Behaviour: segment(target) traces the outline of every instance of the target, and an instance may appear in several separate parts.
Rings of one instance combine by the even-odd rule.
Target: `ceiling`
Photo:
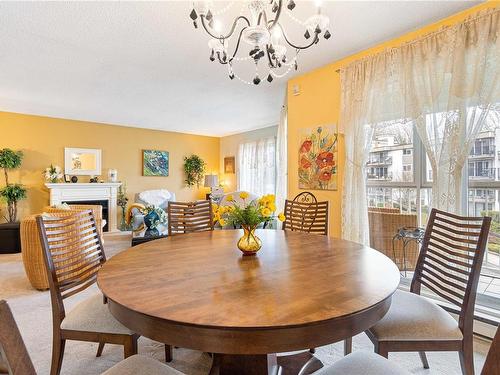
[[[165,2],[0,2],[0,110],[153,129],[217,136],[232,134],[277,124],[285,90],[286,79],[276,80],[271,84],[264,80],[259,86],[248,85],[228,78],[226,68],[209,61],[208,38],[200,29],[195,30],[188,16],[192,5],[191,0]],[[330,17],[332,38],[300,54],[298,75],[455,13],[478,3],[473,1],[390,1],[366,2],[323,1],[323,13]],[[299,2],[292,14],[303,21],[315,11],[313,2]],[[304,30],[284,13],[283,22],[297,41]],[[237,3],[225,15],[230,16],[240,9]],[[228,2],[215,2],[216,8],[223,8]],[[247,75],[251,81],[252,72],[248,70]]]

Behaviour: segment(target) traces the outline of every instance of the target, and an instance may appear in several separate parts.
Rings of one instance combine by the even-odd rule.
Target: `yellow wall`
[[[380,52],[389,47],[394,47],[445,26],[460,22],[469,15],[482,9],[500,6],[500,1],[491,1],[474,7],[433,24],[373,47],[300,76],[292,79],[288,83],[288,196],[292,197],[299,193],[298,184],[298,156],[300,128],[312,128],[319,125],[338,124],[340,112],[340,75],[335,71],[352,61]],[[330,235],[337,237],[341,234],[341,209],[344,155],[344,139],[340,136],[339,159],[339,189],[335,191],[313,191],[319,200],[328,200],[330,204]],[[300,90],[299,96],[293,94],[294,86]],[[324,43],[323,48],[329,45]],[[333,45],[327,48],[335,48]]]
[[[49,191],[45,188],[42,173],[51,163],[64,168],[64,147],[93,148],[102,149],[102,179],[106,180],[108,168],[118,169],[118,179],[127,183],[128,194],[131,203],[135,193],[149,189],[165,188],[176,193],[178,200],[191,200],[204,197],[207,189],[187,188],[184,183],[185,178],[182,167],[184,157],[195,153],[207,162],[207,171],[219,170],[219,138],[125,127],[86,122],[0,112],[0,148],[21,149],[24,153],[22,168],[17,172],[11,174],[11,182],[22,182],[28,189],[28,199],[20,204],[20,218],[28,214],[40,212],[49,202]],[[142,149],[156,149],[169,151],[170,161],[169,177],[142,177]],[[79,182],[88,182],[88,177],[82,175]],[[3,173],[0,180],[0,186],[3,186]]]

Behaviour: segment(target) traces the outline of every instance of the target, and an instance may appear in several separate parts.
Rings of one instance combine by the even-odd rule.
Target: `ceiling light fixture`
[[[294,44],[287,35],[280,21],[280,16],[285,12],[292,12],[296,5],[294,0],[246,0],[238,16],[234,19],[228,32],[223,32],[223,24],[220,20],[220,15],[226,11],[236,2],[232,2],[220,11],[216,12],[211,1],[195,1],[190,16],[196,29],[199,21],[203,28],[211,38],[208,43],[210,51],[209,60],[213,61],[217,60],[221,64],[227,66],[228,75],[231,80],[236,78],[245,83],[258,85],[261,81],[259,74],[259,64],[262,60],[267,70],[267,81],[272,82],[274,78],[280,78],[285,76],[293,69],[298,70],[297,56],[300,51],[311,47],[319,42],[321,34],[325,40],[331,37],[329,29],[329,18],[321,13],[321,1],[316,0],[317,12],[301,24],[305,27],[304,37],[307,41],[302,45]],[[252,81],[246,81],[234,72],[233,67],[238,62],[252,60],[255,65],[255,75]],[[235,41],[232,52],[229,51],[230,39]],[[242,41],[248,45],[245,52]]]

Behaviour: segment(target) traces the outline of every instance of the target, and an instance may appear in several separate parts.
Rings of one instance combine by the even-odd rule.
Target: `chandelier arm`
[[[238,37],[237,43],[234,51],[231,58],[230,57],[229,61],[232,61],[236,55],[239,48],[241,42],[241,38],[244,31],[247,27],[247,26],[243,28],[242,28]]]
[[[314,37],[310,44],[303,46],[298,46],[294,44],[290,41],[286,35],[286,34],[281,25],[278,23],[277,25],[279,26],[282,32],[284,38],[287,43],[292,47],[299,50],[307,49],[308,48],[315,44],[319,39],[319,34],[316,30],[314,36]]]
[[[220,57],[220,53],[217,53],[217,57],[219,61],[220,64],[225,65],[230,64],[236,55],[238,51],[240,45],[241,39],[241,37],[244,31],[247,27],[245,27],[241,29],[241,30],[238,37],[238,41],[236,45],[235,49],[231,57],[226,60],[226,62],[222,61],[222,60]]]
[[[205,21],[205,15],[201,15],[201,22],[204,29],[210,36],[216,39],[227,39],[232,36],[234,32],[238,22],[241,19],[247,22],[247,26],[250,26],[251,24],[247,17],[243,16],[239,16],[235,19],[231,28],[228,34],[224,36],[217,36],[211,33],[207,27]]]
[[[282,0],[279,0],[278,3],[278,8],[274,20],[268,22],[272,22],[272,23],[268,29],[271,30],[277,23],[279,19],[281,13],[282,7]]]

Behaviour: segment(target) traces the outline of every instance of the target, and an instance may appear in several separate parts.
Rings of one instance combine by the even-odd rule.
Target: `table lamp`
[[[210,195],[212,195],[213,191],[214,188],[219,186],[218,181],[218,176],[216,175],[205,175],[204,187],[209,187],[210,189]]]

